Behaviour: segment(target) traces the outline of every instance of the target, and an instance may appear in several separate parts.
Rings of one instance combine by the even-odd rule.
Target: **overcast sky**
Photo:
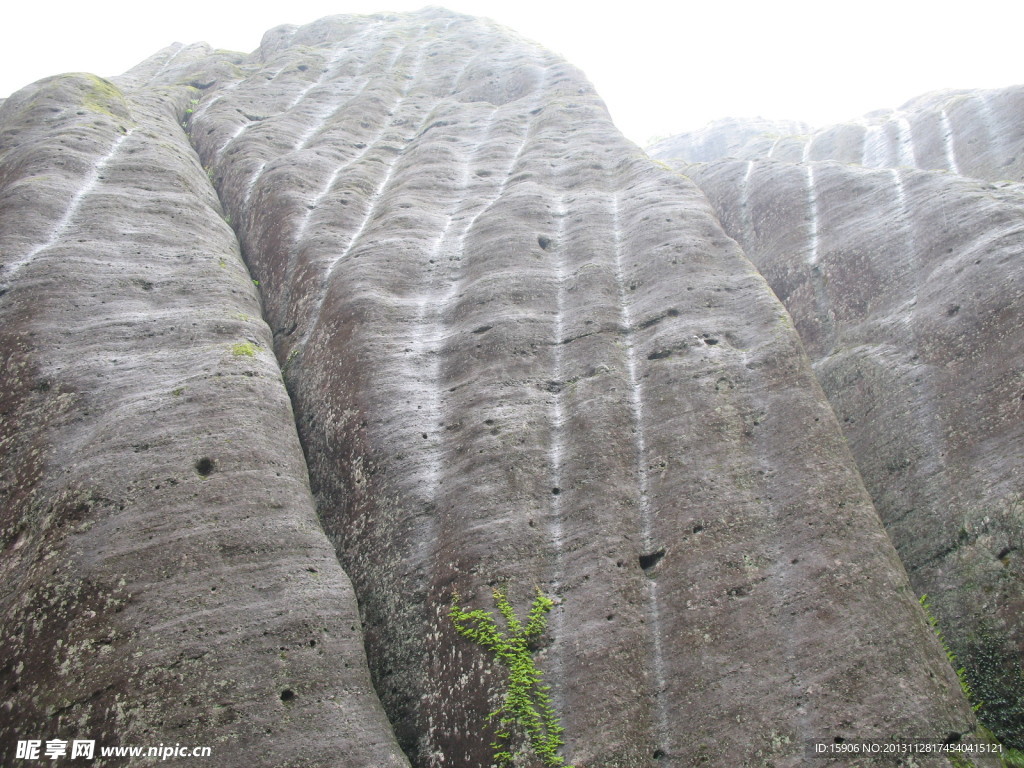
[[[802,120],[817,126],[848,119],[875,109],[892,108],[921,93],[941,88],[994,88],[1024,82],[1024,61],[1020,40],[1024,19],[1024,3],[1017,0],[978,0],[950,3],[939,0],[860,0],[842,3],[813,1],[635,0],[619,4],[557,0],[452,0],[448,3],[398,0],[290,0],[228,4],[217,0],[158,2],[103,0],[52,3],[24,0],[8,3],[0,18],[0,98],[37,79],[66,71],[88,71],[105,77],[121,73],[172,42],[207,42],[218,48],[252,51],[266,29],[285,23],[303,24],[329,14],[414,10],[430,3],[493,19],[556,51],[584,70],[604,98],[620,130],[642,145],[651,138],[699,128],[711,120],[727,116]]]

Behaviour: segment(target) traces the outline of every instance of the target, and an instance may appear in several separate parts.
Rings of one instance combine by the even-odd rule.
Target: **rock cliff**
[[[340,749],[353,755],[353,764],[405,765],[369,680],[353,590],[317,520],[294,420],[256,292],[215,195],[179,123],[189,104],[188,88],[121,90],[92,76],[69,75],[45,80],[12,96],[4,107],[0,247],[6,259],[0,300],[3,410],[3,708],[0,719],[5,764],[11,762],[17,738],[92,739],[103,745],[152,745],[190,740],[213,748],[221,765],[242,765],[257,744],[266,765],[326,764]]]
[[[501,586],[522,615],[537,588],[556,601],[536,654],[565,732],[564,758],[578,767],[850,764],[850,760],[807,757],[808,740],[958,738],[976,723],[881,522],[788,313],[692,183],[652,162],[617,132],[589,82],[562,59],[491,24],[434,9],[404,16],[339,17],[271,30],[251,56],[173,45],[111,83],[81,74],[48,78],[9,97],[0,109],[0,294],[3,418],[2,744],[6,754],[23,738],[90,738],[104,745],[211,744],[218,766],[489,766],[494,710],[503,691],[498,664],[456,632],[448,615],[455,593],[467,607],[492,610],[491,589]],[[518,741],[522,765],[542,764]],[[96,765],[148,764],[104,757]]]
[[[1024,85],[992,90],[948,90],[929,93],[913,99],[896,110],[879,110],[854,121],[827,126],[816,131],[797,123],[734,118],[717,121],[703,130],[670,137],[650,146],[650,155],[701,163],[727,157],[738,159],[773,159],[791,162],[830,160],[870,168],[915,168],[925,170],[940,170],[991,181],[1024,181],[1024,129],[1019,118],[1024,108]]]
[[[852,144],[832,139],[853,132],[851,125],[823,129],[809,136],[777,139],[776,150],[746,160],[722,157],[700,164],[671,160],[706,193],[726,231],[743,247],[788,309],[841,424],[867,486],[918,592],[929,594],[947,638],[983,705],[982,718],[1012,745],[1024,744],[1024,682],[1019,661],[1024,653],[1024,560],[1024,404],[1021,350],[1024,345],[1024,196],[1022,187],[1009,181],[992,183],[950,172],[916,170],[945,167],[982,178],[1019,176],[1019,153],[1024,147],[1019,127],[1022,88],[995,92],[936,94],[917,100],[883,122],[871,119],[892,141],[858,156]],[[944,140],[927,144],[925,126],[938,121],[947,124]],[[678,142],[661,146],[662,157],[691,149]],[[870,166],[815,159],[823,156],[859,160]],[[751,155],[752,142],[736,154]]]
[[[654,157],[684,158],[690,162],[701,162],[754,153],[768,141],[770,148],[780,136],[803,136],[811,130],[809,125],[794,121],[772,121],[759,118],[747,119],[725,118],[714,121],[698,131],[674,135],[655,142],[647,151]]]

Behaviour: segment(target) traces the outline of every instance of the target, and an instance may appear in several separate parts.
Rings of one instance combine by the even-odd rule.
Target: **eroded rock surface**
[[[1024,112],[1024,85],[992,90],[944,90],[921,95],[895,110],[877,110],[855,121],[840,123],[814,130],[784,121],[729,119],[717,121],[701,131],[666,138],[650,148],[651,157],[672,158],[692,163],[731,157],[738,159],[771,159],[794,162],[831,160],[871,168],[908,168],[940,170],[995,182],[1024,181],[1024,126],[1019,116]]]
[[[697,165],[677,163],[707,194],[727,232],[738,241],[788,308],[842,425],[868,488],[919,593],[928,593],[947,637],[985,708],[981,717],[1015,747],[1024,741],[1024,682],[1019,661],[1024,653],[1024,475],[1024,371],[1020,351],[1024,345],[1024,188],[1008,182],[991,184],[943,172],[923,172],[908,168],[870,169],[837,163],[725,159]],[[1001,95],[960,93],[957,105],[987,104],[993,116],[1019,109],[1016,88]],[[977,127],[959,135],[958,145],[974,147],[978,165],[999,151]]]
[[[173,45],[117,80],[101,116],[82,106],[88,78],[47,80],[10,98],[0,113],[6,352],[4,451],[21,459],[6,466],[4,685],[16,694],[2,716],[10,734],[50,722],[125,744],[186,735],[248,765],[403,765],[396,741],[414,766],[490,765],[488,713],[501,698],[495,662],[455,633],[446,613],[457,590],[466,606],[489,609],[496,584],[524,611],[538,586],[558,601],[538,657],[565,727],[565,758],[577,766],[804,765],[807,739],[946,737],[973,729],[973,718],[876,513],[787,313],[691,183],[654,164],[615,130],[590,84],[566,62],[494,25],[437,10],[404,16],[332,17],[305,27],[277,27],[249,57]]]
[[[667,137],[655,143],[647,151],[653,157],[685,158],[688,162],[703,162],[750,153],[766,142],[774,143],[776,138],[782,136],[803,136],[811,130],[809,125],[796,121],[772,121],[759,118],[749,119],[727,118],[714,121],[700,130]]]
[[[120,89],[91,75],[67,75],[42,81],[8,98],[0,117],[0,251],[5,257],[0,300],[3,484],[0,490],[3,529],[0,741],[5,764],[13,764],[17,739],[95,739],[99,746],[211,746],[218,765],[334,765],[340,751],[352,766],[406,765],[370,683],[353,590],[316,518],[291,409],[256,293],[212,188],[180,126],[192,95],[187,87]],[[123,765],[128,761],[99,758],[96,765]]]

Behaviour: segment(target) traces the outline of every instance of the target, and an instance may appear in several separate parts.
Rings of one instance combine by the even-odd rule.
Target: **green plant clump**
[[[990,626],[981,625],[964,646],[964,655],[969,656],[972,662],[967,671],[973,689],[984,704],[978,716],[1004,745],[1004,763],[1010,751],[1017,762],[1006,764],[1024,766],[1024,669],[1019,661],[1008,657],[1006,648]]]
[[[233,345],[231,349],[232,354],[236,356],[245,356],[254,357],[256,353],[257,347],[250,341],[238,343]]]
[[[1015,749],[1009,748],[1002,753],[1002,759],[1003,765],[1007,768],[1024,768],[1024,753]]]
[[[90,74],[75,75],[81,77],[87,82],[88,89],[83,95],[83,106],[92,111],[115,118],[121,118],[127,113],[127,109],[123,92],[107,80]]]
[[[976,712],[982,707],[983,703],[977,700],[968,680],[965,666],[958,666],[956,657],[949,648],[939,627],[937,618],[933,614],[927,593],[923,595],[918,599],[925,613],[927,621],[932,628],[959,680],[960,686],[967,700],[971,703],[972,711]]]
[[[927,594],[920,596],[919,601],[925,613],[927,621],[937,636],[948,659],[956,672],[963,692],[975,712],[982,710],[982,715],[991,714],[988,710],[992,702],[978,700],[975,690],[968,681],[968,672],[964,666],[957,666],[956,657],[949,648],[938,625],[938,621],[932,612]],[[1024,753],[1014,748],[1001,745],[1000,761],[1004,768],[1024,768]],[[978,728],[979,735],[986,741],[1000,743],[999,739],[989,729],[983,725]],[[953,765],[969,767],[975,764],[963,758],[953,759]],[[997,698],[994,702],[997,705],[1001,703]]]
[[[502,704],[488,715],[488,721],[497,720],[496,736],[491,746],[494,750],[494,761],[498,768],[511,768],[514,763],[513,740],[528,740],[534,752],[547,768],[557,768],[565,762],[558,752],[563,743],[562,734],[564,730],[551,703],[548,686],[541,683],[542,676],[533,659],[530,642],[543,633],[553,601],[538,589],[525,624],[518,619],[503,590],[495,589],[493,593],[496,606],[505,620],[506,632],[500,631],[493,615],[483,610],[466,611],[459,604],[459,595],[455,593],[449,615],[458,633],[490,651],[507,670],[507,689]]]

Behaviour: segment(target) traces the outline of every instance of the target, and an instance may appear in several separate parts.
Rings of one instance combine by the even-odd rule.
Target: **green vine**
[[[460,605],[460,596],[455,592],[449,615],[458,633],[491,652],[508,673],[506,693],[502,704],[488,715],[488,721],[497,720],[496,735],[491,745],[494,750],[494,761],[498,768],[511,768],[514,762],[513,739],[527,740],[546,768],[558,768],[565,762],[558,752],[563,743],[562,734],[564,730],[552,705],[549,693],[550,687],[542,683],[542,676],[534,661],[530,643],[542,634],[547,624],[547,615],[555,603],[538,588],[525,624],[520,621],[502,589],[493,590],[496,608],[504,618],[506,629],[502,634],[493,615],[483,610],[466,611]]]
[[[982,702],[976,700],[976,696],[969,683],[965,667],[957,664],[957,659],[948,646],[941,630],[938,625],[938,620],[933,614],[927,593],[923,595],[918,599],[925,613],[926,619],[940,642],[950,664],[954,669],[959,680],[960,686],[966,698],[971,705],[972,711],[976,712],[983,706]]]

